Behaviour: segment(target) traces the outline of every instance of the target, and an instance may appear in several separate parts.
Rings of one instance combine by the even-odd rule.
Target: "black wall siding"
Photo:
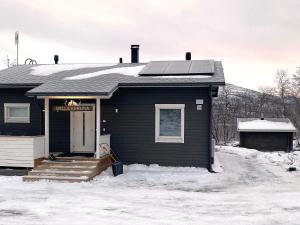
[[[39,103],[43,107],[43,100],[35,100],[34,98],[25,96],[26,92],[30,89],[19,88],[21,89],[0,89],[0,135],[28,136],[39,135],[44,135],[43,122],[44,124],[42,112]],[[30,123],[4,123],[4,103],[30,103]]]
[[[102,134],[107,133],[111,133],[111,146],[121,160],[126,164],[140,163],[147,164],[151,164],[155,163],[166,166],[186,166],[209,167],[208,135],[209,109],[209,88],[123,88],[116,91],[111,99],[101,100],[101,120],[107,120],[102,125]],[[1,134],[14,135],[36,135],[43,134],[43,114],[39,106],[33,98],[26,97],[25,94],[28,89],[0,89],[0,130]],[[155,104],[185,104],[185,143],[155,143]],[[52,110],[52,105],[64,105],[64,100],[50,100],[49,131],[50,152],[70,152],[70,112],[56,112]],[[31,124],[4,124],[3,105],[5,102],[10,103],[31,103]],[[202,111],[197,111],[196,104],[196,99],[203,99],[204,103]],[[81,103],[95,103],[95,100],[88,100]],[[43,107],[43,99],[38,101]],[[119,109],[119,113],[115,113],[115,109]]]
[[[293,133],[285,132],[240,132],[240,145],[243,147],[255,149],[263,151],[291,151],[293,147]]]
[[[102,128],[106,128],[104,133],[111,133],[111,146],[121,160],[126,164],[138,163],[149,164],[155,163],[167,166],[189,166],[208,167],[208,115],[209,95],[208,88],[124,88],[116,91],[111,99],[105,100],[101,100],[101,119],[107,122],[102,124]],[[155,143],[155,104],[185,104],[185,143]],[[202,111],[197,111],[196,106],[196,99],[204,99],[204,103]],[[115,109],[119,109],[119,113],[115,113]]]
[[[70,112],[57,112],[52,110],[53,106],[58,105],[64,105],[64,100],[51,100],[50,98],[49,105],[50,109],[49,110],[49,148],[50,152],[62,152],[66,153],[70,152]]]

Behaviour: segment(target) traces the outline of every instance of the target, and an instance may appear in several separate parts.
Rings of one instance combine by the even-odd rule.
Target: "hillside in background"
[[[300,128],[299,117],[291,113],[287,113],[286,116],[284,114],[282,104],[280,97],[267,93],[263,93],[253,90],[241,87],[227,83],[225,87],[220,87],[219,96],[213,100],[213,135],[218,144],[220,143],[237,140],[238,138],[236,128],[236,118],[258,118],[262,117],[271,118],[275,118],[288,117],[295,125],[299,129]],[[285,103],[289,109],[296,107],[294,99],[290,98]]]

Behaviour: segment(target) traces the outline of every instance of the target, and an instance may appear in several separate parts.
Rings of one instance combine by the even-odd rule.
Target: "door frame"
[[[72,112],[71,110],[70,112],[70,153],[95,153],[96,146],[95,143],[95,137],[94,140],[94,147],[93,151],[74,151],[72,143],[73,139],[72,141],[73,133]],[[95,104],[91,103],[83,103],[85,104],[80,104],[86,106],[91,106],[93,107],[93,111],[92,111],[94,114],[93,119],[94,117],[93,122],[94,138],[96,135],[95,136],[96,129],[95,125],[96,117],[95,119],[96,114],[95,109]],[[82,112],[84,112],[83,110]],[[89,110],[88,112],[90,112]]]

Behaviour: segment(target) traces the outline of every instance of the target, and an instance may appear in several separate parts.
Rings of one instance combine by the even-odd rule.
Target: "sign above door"
[[[82,105],[78,106],[53,106],[53,111],[60,112],[75,111],[93,111],[93,106],[87,106]]]

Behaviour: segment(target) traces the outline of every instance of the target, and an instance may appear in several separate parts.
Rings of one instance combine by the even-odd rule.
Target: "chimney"
[[[54,55],[54,60],[55,64],[58,64],[59,58],[59,56],[58,55]]]
[[[123,59],[121,58],[119,58],[119,62],[120,64],[123,63]]]
[[[139,63],[139,45],[131,45],[131,63]]]
[[[186,52],[185,59],[187,60],[191,60],[191,52]]]

